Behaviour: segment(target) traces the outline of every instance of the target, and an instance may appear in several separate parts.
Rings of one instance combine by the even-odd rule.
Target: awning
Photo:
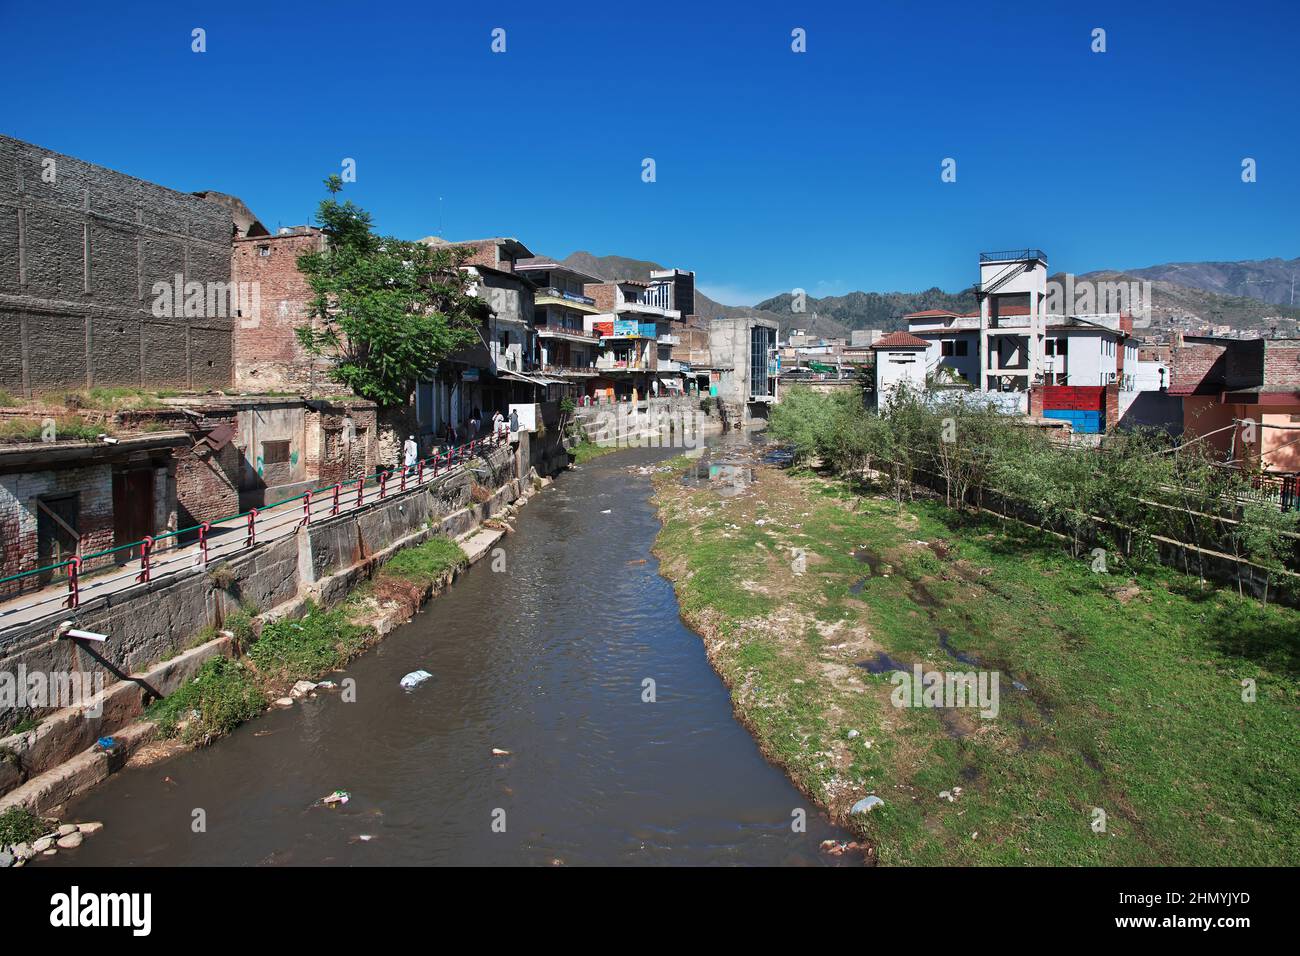
[[[544,387],[553,384],[568,384],[561,380],[549,378],[538,375],[531,376],[521,373],[506,371],[501,371],[496,374],[498,378],[514,380]]]

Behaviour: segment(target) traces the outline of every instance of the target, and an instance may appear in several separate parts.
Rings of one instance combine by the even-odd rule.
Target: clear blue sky
[[[354,157],[359,180],[344,193],[372,211],[379,229],[405,238],[515,235],[536,252],[619,254],[697,270],[704,291],[735,305],[799,286],[814,295],[970,285],[978,250],[1036,246],[1047,250],[1053,269],[1129,268],[1169,261],[1300,256],[1299,4],[1293,2],[953,3],[892,0],[836,5],[761,2],[477,4],[281,0],[57,5],[0,0],[0,45],[7,83],[0,101],[0,131],[180,190],[215,189],[239,195],[272,228],[311,220],[324,177]],[[1258,161],[1258,183],[1241,183],[1242,158]],[[1090,52],[1092,28],[1107,30],[1107,53]],[[207,30],[207,53],[191,53],[192,28]],[[957,183],[940,182],[940,163],[957,159]],[[789,48],[794,27],[807,30],[807,54]],[[506,29],[506,53],[491,53],[491,30]],[[657,182],[640,180],[644,157],[656,160]]]

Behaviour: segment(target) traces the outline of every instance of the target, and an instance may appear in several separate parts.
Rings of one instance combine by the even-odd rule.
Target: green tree
[[[332,358],[331,377],[357,394],[387,407],[408,403],[417,381],[448,356],[479,340],[479,325],[487,313],[487,305],[469,292],[469,279],[460,267],[469,251],[453,247],[433,248],[422,244],[374,234],[370,214],[350,201],[338,202],[337,195],[343,185],[337,175],[324,180],[331,196],[320,203],[317,219],[326,238],[326,248],[299,256],[298,266],[314,293],[309,307],[313,323],[296,328],[297,338],[309,354]]]

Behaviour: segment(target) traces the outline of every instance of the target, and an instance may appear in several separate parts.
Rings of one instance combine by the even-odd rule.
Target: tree
[[[387,407],[408,403],[416,382],[448,356],[479,341],[479,328],[488,306],[469,292],[469,278],[460,268],[469,251],[452,247],[433,248],[420,243],[375,235],[370,214],[350,201],[340,203],[336,198],[343,185],[337,175],[324,180],[331,196],[320,203],[317,219],[326,238],[326,248],[299,256],[298,266],[314,293],[309,308],[314,323],[296,328],[298,340],[309,354],[333,358],[331,377],[357,394]]]

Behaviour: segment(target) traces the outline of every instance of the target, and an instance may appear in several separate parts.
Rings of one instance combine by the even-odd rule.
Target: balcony
[[[595,305],[595,299],[582,294],[570,292],[553,287],[538,288],[534,294],[534,300],[536,305],[554,305],[571,308],[577,311],[594,314],[600,311]]]
[[[541,368],[542,373],[547,375],[566,376],[593,376],[598,374],[598,369],[592,366],[543,365]]]
[[[595,367],[599,371],[620,371],[635,372],[648,370],[648,364],[644,359],[638,360],[624,360],[603,357],[598,358]]]
[[[1018,250],[979,253],[979,262],[999,262],[1040,261],[1046,263],[1047,258],[1044,252],[1038,249],[1022,249]]]
[[[668,334],[658,335],[657,344],[673,346],[677,346],[681,344],[680,336]]]
[[[563,326],[546,324],[536,326],[536,332],[539,338],[556,338],[582,342],[596,342],[599,337],[597,332]]]

